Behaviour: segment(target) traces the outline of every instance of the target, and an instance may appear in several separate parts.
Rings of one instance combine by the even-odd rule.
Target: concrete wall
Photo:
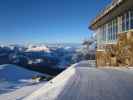
[[[117,67],[121,66],[125,67],[123,66],[128,67],[133,66],[133,31],[129,31],[127,32],[121,33],[118,35],[118,39],[116,44],[106,44],[105,48],[102,50],[101,51],[97,50],[96,54],[96,58],[97,62],[96,60],[97,67],[104,66],[117,66]]]

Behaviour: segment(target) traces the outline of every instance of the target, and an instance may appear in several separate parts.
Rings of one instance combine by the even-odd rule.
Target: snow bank
[[[5,93],[0,95],[0,100],[23,100],[21,99],[29,95],[33,92],[37,90],[38,88],[42,87],[43,84],[45,84],[45,82],[40,83],[35,85],[24,86],[19,89],[18,89],[14,91]]]
[[[67,69],[52,80],[48,82],[48,83],[43,86],[38,90],[34,92],[22,100],[53,100],[59,95],[66,85],[69,79],[70,80],[71,78],[76,79],[76,74],[75,76],[76,72],[76,67],[82,67],[80,66],[87,67],[95,67],[95,60],[90,60],[92,61],[82,61],[78,63],[74,64]]]
[[[32,94],[22,100],[44,100],[45,97],[45,100],[51,100],[55,98],[57,97],[55,96],[58,96],[66,84],[69,79],[75,74],[75,70],[74,66],[76,65],[74,65],[70,67],[56,77],[43,86],[38,90],[32,93]],[[53,91],[53,90],[55,87],[56,89]],[[50,91],[50,95],[49,93]]]

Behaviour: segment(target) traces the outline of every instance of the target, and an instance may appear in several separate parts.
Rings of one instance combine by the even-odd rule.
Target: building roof
[[[92,29],[94,29],[94,25],[98,23],[97,22],[103,18],[103,17],[107,15],[114,9],[124,2],[126,0],[111,0],[113,1],[102,10],[101,11],[96,17],[93,21],[92,19],[92,21],[89,28]]]

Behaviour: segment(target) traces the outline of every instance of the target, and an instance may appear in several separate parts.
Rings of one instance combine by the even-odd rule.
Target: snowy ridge
[[[34,51],[38,52],[36,51],[41,51],[50,52],[50,50],[47,46],[43,45],[44,46],[33,46],[29,47],[26,51],[28,52],[32,51],[36,52]]]

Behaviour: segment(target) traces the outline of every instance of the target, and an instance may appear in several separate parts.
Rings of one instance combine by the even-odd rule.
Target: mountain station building
[[[119,66],[126,67],[125,66],[129,67],[133,66],[133,0],[112,0],[111,4],[107,5],[96,17],[91,23],[89,27],[89,28],[95,32],[97,40],[96,60],[97,67],[110,66],[114,66],[121,67]]]

